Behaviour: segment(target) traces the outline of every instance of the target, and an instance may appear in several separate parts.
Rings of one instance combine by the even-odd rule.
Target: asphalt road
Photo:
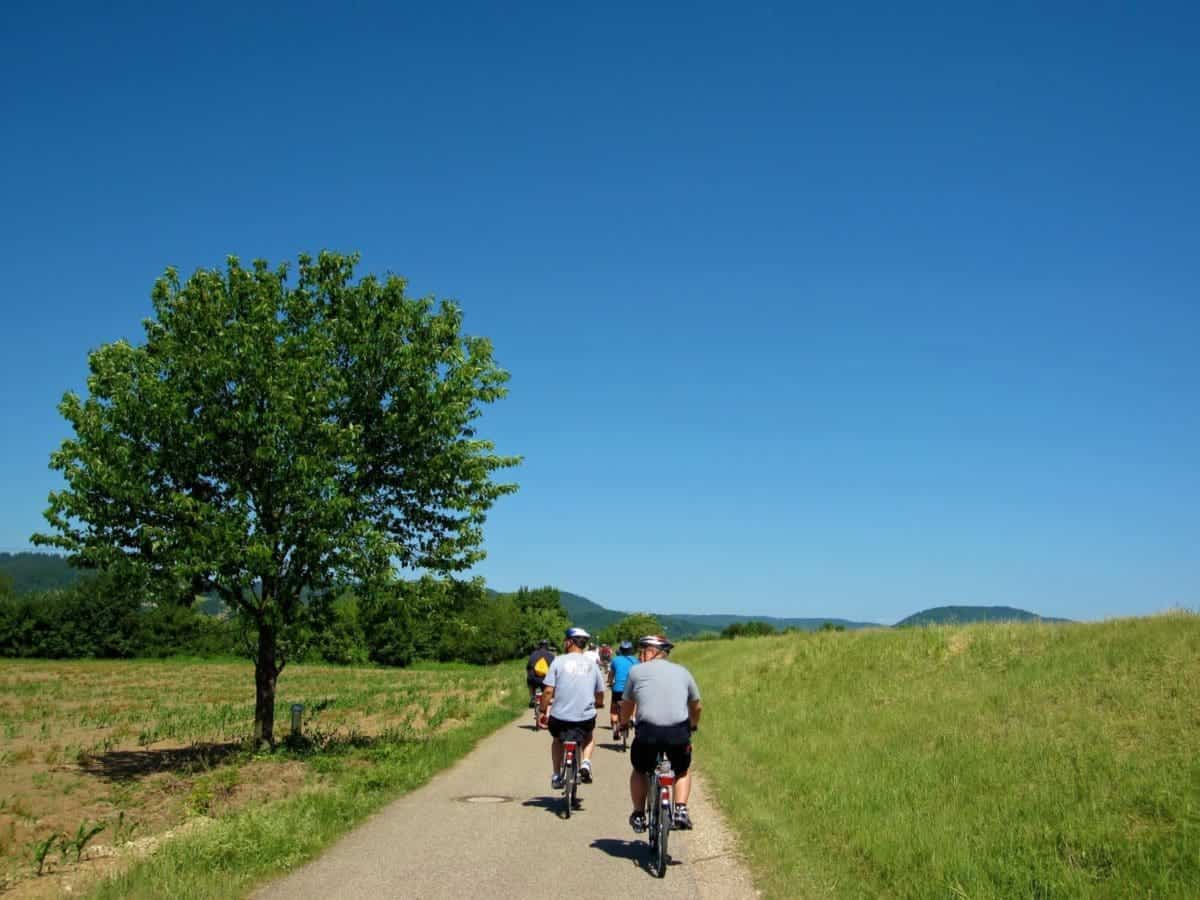
[[[580,786],[581,807],[568,821],[560,817],[561,793],[550,789],[549,735],[532,730],[531,717],[525,716],[483,741],[472,753],[423,787],[393,802],[314,861],[262,888],[255,896],[265,900],[307,898],[397,898],[565,896],[611,900],[613,896],[680,898],[752,898],[757,896],[728,831],[706,793],[703,778],[703,746],[697,746],[694,784],[689,806],[695,829],[672,832],[669,846],[673,861],[664,880],[655,878],[645,869],[646,841],[629,828],[628,756],[611,745],[606,716],[602,716],[593,758],[594,784]]]

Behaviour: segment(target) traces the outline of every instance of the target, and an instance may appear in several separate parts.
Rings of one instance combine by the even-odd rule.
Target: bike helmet
[[[577,627],[569,627],[565,633],[565,638],[570,639],[580,638],[585,639],[590,639],[590,634],[585,629]]]
[[[649,647],[662,650],[667,653],[672,649],[674,645],[664,637],[659,635],[647,635],[639,639],[638,644],[639,647]]]
[[[622,652],[633,651],[633,645],[631,641],[626,640],[621,642],[618,649]]]
[[[543,638],[538,641],[538,648],[548,648],[549,644],[549,640],[544,638]]]

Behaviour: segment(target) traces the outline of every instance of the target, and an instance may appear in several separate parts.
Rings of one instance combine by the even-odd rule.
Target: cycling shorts
[[[535,689],[540,687],[544,687],[544,677],[539,677],[532,674],[527,674],[527,685],[531,688]]]
[[[692,754],[691,733],[689,723],[685,721],[674,725],[661,726],[638,722],[633,743],[630,749],[631,764],[636,771],[649,775],[655,770],[658,752],[662,750],[666,753],[676,777],[681,777],[687,774],[690,767]]]
[[[596,719],[594,716],[589,720],[574,722],[567,722],[550,716],[548,722],[549,729],[551,736],[560,740],[564,732],[574,730],[580,733],[580,742],[586,744],[590,738],[595,728]]]
[[[611,707],[614,712],[619,711],[619,704],[621,703],[623,696],[623,691],[611,690]]]

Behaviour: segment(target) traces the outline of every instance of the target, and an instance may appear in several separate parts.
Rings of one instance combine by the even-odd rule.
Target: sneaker
[[[640,834],[645,832],[647,826],[644,811],[634,811],[629,818],[629,823],[634,832]]]
[[[580,779],[584,784],[592,784],[592,774],[590,761],[585,760],[582,764],[580,770]]]
[[[676,804],[674,814],[674,827],[683,830],[691,830],[693,826],[686,805]]]
[[[565,784],[562,776],[559,772],[552,775],[551,784],[553,790],[561,790]]]

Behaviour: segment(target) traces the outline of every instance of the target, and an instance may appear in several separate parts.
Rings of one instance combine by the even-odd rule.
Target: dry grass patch
[[[253,720],[253,669],[245,663],[117,662],[85,661],[55,662],[0,660],[0,892],[12,897],[66,896],[158,845],[164,835],[307,791],[323,789],[340,771],[352,772],[370,763],[354,758],[354,749],[439,735],[471,721],[477,712],[498,706],[509,692],[501,677],[472,671],[411,671],[292,666],[280,676],[275,733],[283,739],[290,731],[290,703],[303,702],[305,742],[288,751],[256,755],[246,742]],[[76,848],[73,843],[97,827],[102,828]]]

